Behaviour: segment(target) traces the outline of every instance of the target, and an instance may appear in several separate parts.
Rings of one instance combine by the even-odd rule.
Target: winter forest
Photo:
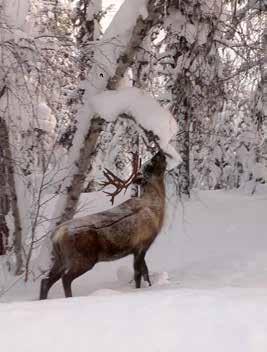
[[[266,72],[264,68],[266,44],[266,0],[0,0],[0,324],[0,345],[4,352],[68,351],[100,351],[189,352],[193,351],[266,352],[267,346],[267,151]],[[80,247],[73,276],[72,299],[63,299],[70,291],[66,277],[72,272],[67,265],[58,275],[59,281],[49,290],[55,255],[52,238],[64,242],[65,252],[69,252],[69,241]],[[118,229],[126,234],[116,234],[116,249],[106,242],[99,244],[99,237],[111,236]],[[164,187],[154,193],[149,187],[160,177]],[[46,294],[39,296],[40,286],[48,288]],[[63,269],[63,243],[59,257]],[[38,302],[48,294],[48,301]],[[141,237],[146,245],[137,244]],[[68,263],[76,256],[66,258]]]

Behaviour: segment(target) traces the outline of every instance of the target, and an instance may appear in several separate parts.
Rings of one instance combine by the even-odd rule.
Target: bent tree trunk
[[[5,120],[0,117],[0,255],[6,253],[8,242],[9,230],[6,223],[6,217],[8,214],[11,206],[14,223],[13,245],[16,258],[16,274],[21,274],[23,262],[22,257],[22,232],[20,215],[17,200],[15,181],[14,174],[14,169],[10,147],[8,133],[8,129]]]
[[[109,30],[107,36],[103,36],[103,41],[111,40],[112,53],[114,57],[110,57],[110,49],[107,45],[103,46],[101,57],[95,59],[103,60],[104,57],[109,57],[108,65],[114,65],[108,72],[114,72],[113,76],[105,72],[105,75],[99,73],[99,63],[95,64],[90,71],[88,80],[89,84],[88,88],[84,93],[83,98],[85,102],[90,100],[91,96],[106,89],[116,89],[121,79],[130,65],[132,64],[136,51],[139,47],[153,24],[160,20],[161,14],[159,10],[159,5],[157,0],[151,0],[147,2],[148,16],[144,20],[138,13],[136,22],[132,29],[128,38],[125,35],[125,31],[118,32],[116,37],[112,31],[112,37],[109,39]],[[57,219],[57,224],[72,218],[76,211],[80,194],[83,188],[87,170],[92,169],[92,157],[95,151],[98,138],[104,127],[105,122],[92,114],[89,110],[85,111],[84,107],[82,104],[78,109],[77,117],[78,121],[84,119],[90,120],[88,132],[85,136],[84,141],[76,140],[82,138],[76,133],[73,143],[78,142],[81,146],[78,158],[72,160],[76,164],[77,170],[72,176],[66,188],[67,192],[64,202],[63,209],[58,209],[59,214],[55,214]],[[119,23],[123,23],[123,11],[128,11],[127,7],[131,1],[127,0],[114,20],[115,29]],[[116,38],[116,42],[112,43],[112,38]],[[114,51],[114,45],[120,43]],[[105,61],[103,65],[105,68]],[[113,21],[110,26],[112,27]],[[161,5],[163,6],[163,0]]]
[[[67,193],[66,206],[57,224],[71,219],[74,215],[76,211],[78,200],[83,188],[84,182],[86,178],[86,174],[88,169],[88,165],[91,166],[90,162],[96,152],[96,146],[98,138],[103,129],[105,122],[104,120],[96,116],[92,119],[90,128],[86,136],[84,144],[80,151],[79,159],[76,163],[77,171],[74,175],[71,185],[67,189]]]

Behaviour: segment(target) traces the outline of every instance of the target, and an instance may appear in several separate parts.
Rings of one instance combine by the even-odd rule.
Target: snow
[[[260,178],[264,180],[266,183],[267,181],[267,170],[266,166],[265,166],[261,164],[256,162],[253,168],[253,173],[255,177],[255,178],[260,179]]]
[[[29,9],[30,3],[29,5],[29,0],[4,0],[2,5],[4,10],[4,14],[7,20],[7,22],[10,26],[14,26],[17,28],[22,27],[25,23],[26,19]]]
[[[49,133],[53,133],[56,127],[56,119],[51,110],[45,102],[40,102],[37,108],[37,118],[38,116],[37,123],[38,127]]]
[[[89,129],[91,121],[94,115],[87,103],[92,97],[106,89],[108,81],[114,74],[116,70],[119,57],[124,53],[129,41],[133,29],[140,14],[140,5],[142,10],[148,0],[140,0],[136,1],[126,0],[121,7],[119,12],[114,17],[110,25],[99,42],[99,51],[96,44],[95,48],[94,57],[95,62],[90,71],[90,77],[82,82],[79,88],[84,89],[83,100],[85,104],[77,106],[77,113],[76,117],[77,123],[77,129],[73,141],[73,146],[68,161],[65,166],[66,175],[62,189],[65,189],[70,186],[73,175],[77,172],[76,162],[79,158],[80,152],[83,146],[85,137]],[[67,196],[62,196],[57,204],[56,211],[54,215],[54,219],[59,218],[66,206]],[[51,231],[54,228],[56,221],[51,221]]]
[[[169,16],[167,16],[164,22],[164,27],[166,28],[171,27],[172,32],[179,34],[180,37],[185,37],[187,41],[191,44],[192,44],[197,40],[199,45],[204,45],[207,41],[207,36],[209,32],[208,24],[204,23],[198,23],[198,25],[193,24],[188,22],[184,14],[183,14],[175,9]]]
[[[111,122],[116,120],[118,116],[124,113],[134,118],[138,124],[142,126],[147,131],[152,130],[155,136],[159,136],[159,143],[162,149],[170,155],[168,169],[175,168],[181,161],[179,154],[169,144],[172,137],[175,137],[178,128],[175,119],[169,111],[160,106],[160,104],[152,97],[141,89],[131,87],[127,88],[123,88],[115,91],[105,91],[96,95],[90,99],[89,104],[95,112],[107,121]]]
[[[167,156],[167,170],[169,171],[173,169],[179,165],[182,161],[182,159],[180,155],[173,146],[169,143],[169,144],[163,147],[162,145],[162,148]]]
[[[148,0],[134,0],[136,1],[129,0],[125,0],[121,5],[120,9],[113,18],[112,25],[107,28],[104,35],[105,38],[113,38],[119,34],[131,32],[133,27],[136,23],[136,19],[141,15],[144,19],[148,15],[146,7]]]
[[[74,299],[64,299],[62,286],[60,282],[51,289],[48,301],[31,301],[37,299],[40,280],[26,285],[20,280],[1,298],[0,309],[0,332],[1,350],[15,352],[19,351],[36,352],[56,351],[60,352],[83,351],[90,349],[98,352],[115,351],[175,352],[180,351],[193,352],[197,350],[208,352],[267,352],[267,248],[266,225],[267,189],[263,185],[259,194],[249,196],[236,192],[216,191],[194,192],[191,200],[174,207],[168,193],[168,211],[163,231],[147,254],[147,264],[151,271],[152,287],[143,286],[139,291],[135,289],[133,283],[129,283],[132,278],[132,258],[128,257],[119,261],[98,264],[89,272],[75,281],[73,285]],[[94,194],[92,200],[92,213],[102,208],[103,204],[109,204],[109,200]]]
[[[220,16],[222,15],[222,4],[221,0],[206,0],[201,2],[201,7],[204,14],[205,12],[206,16],[210,16],[214,15],[219,17]]]
[[[101,91],[110,77],[114,75],[117,67],[118,59],[122,53],[124,53],[136,23],[139,16],[146,17],[147,13],[146,6],[148,0],[125,0],[120,8],[113,17],[112,21],[108,27],[104,32],[102,39],[95,45],[94,52],[94,62],[96,63],[93,67],[93,71],[90,72],[90,82],[85,82],[85,86],[80,88],[86,88],[95,91]]]
[[[102,6],[103,10],[108,10],[107,15],[102,18],[101,21],[101,25],[104,31],[107,29],[114,16],[119,9],[124,0],[102,0]]]
[[[71,300],[61,300],[46,302],[20,303],[4,306],[1,310],[1,320],[4,324],[0,332],[1,344],[5,351],[15,352],[19,351],[36,352],[55,351],[60,352],[93,350],[98,352],[107,351],[126,352],[146,351],[173,352],[182,351],[191,352],[195,351],[238,352],[266,352],[266,307],[266,298],[263,293],[253,290],[240,296],[237,291],[224,290],[220,292],[215,292],[212,298],[206,291],[197,290],[193,293],[189,291],[174,292],[171,290],[150,292],[121,294],[111,291],[101,291],[87,298],[75,298]],[[257,302],[252,302],[255,297]]]

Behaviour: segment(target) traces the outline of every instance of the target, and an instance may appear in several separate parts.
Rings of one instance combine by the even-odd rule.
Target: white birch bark
[[[146,29],[150,28],[152,21],[156,18],[157,14],[153,13],[153,0],[149,4],[150,14],[145,20],[143,17],[148,15],[146,8],[147,0],[139,0],[133,3],[131,0],[126,0],[113,20],[110,26],[106,31],[102,40],[96,43],[95,58],[95,63],[92,68],[88,78],[81,83],[84,90],[83,101],[84,103],[77,107],[77,129],[74,139],[68,166],[69,173],[65,180],[64,188],[65,192],[61,197],[54,216],[55,220],[54,224],[70,218],[74,215],[80,193],[82,186],[79,180],[83,181],[85,169],[90,161],[90,156],[94,151],[95,143],[88,143],[86,148],[86,141],[92,137],[91,132],[95,136],[92,138],[96,141],[99,134],[102,130],[104,121],[100,121],[98,117],[94,115],[90,106],[90,98],[100,92],[107,88],[114,89],[126,70],[133,58],[136,47],[141,43],[146,33]],[[87,159],[85,162],[85,155]]]
[[[12,236],[12,241],[16,262],[15,274],[20,274],[22,272],[23,260],[22,260],[22,242],[23,242],[23,234],[26,233],[26,227],[23,229],[23,221],[22,221],[21,210],[22,210],[21,205],[25,207],[25,199],[23,189],[18,185],[18,173],[15,172],[15,162],[13,161],[19,159],[19,156],[16,153],[19,148],[13,136],[20,133],[17,131],[13,132],[19,126],[14,127],[13,121],[11,121],[14,116],[20,116],[20,113],[26,110],[24,110],[18,106],[18,100],[14,99],[12,95],[14,90],[16,95],[17,85],[11,85],[15,81],[18,86],[22,86],[22,83],[24,83],[23,72],[19,71],[19,74],[13,67],[16,67],[17,62],[14,60],[15,54],[10,54],[11,50],[6,44],[8,42],[10,44],[10,47],[18,49],[16,45],[20,38],[24,37],[27,26],[26,19],[30,5],[29,0],[13,0],[14,1],[4,0],[1,5],[0,14],[3,25],[0,30],[0,44],[1,44],[0,57],[1,57],[0,64],[1,65],[1,78],[4,83],[4,88],[1,90],[0,98],[1,102],[0,103],[1,116],[0,116],[1,126],[0,128],[2,133],[2,147],[5,160],[4,169],[6,170],[6,193],[9,198],[9,203],[13,217],[13,225],[14,232]],[[24,103],[27,104],[27,99],[25,99]],[[18,147],[18,149],[15,151],[15,147]]]
[[[56,224],[72,218],[76,210],[80,194],[82,190],[86,172],[91,168],[92,156],[95,152],[96,143],[99,135],[103,129],[104,121],[94,114],[92,107],[90,105],[90,99],[98,93],[106,89],[112,89],[116,88],[118,83],[123,76],[130,63],[133,61],[135,52],[138,47],[142,42],[148,31],[154,23],[158,21],[161,16],[162,12],[158,11],[159,6],[164,6],[164,0],[151,0],[126,0],[116,15],[100,41],[95,43],[95,47],[94,63],[88,77],[80,84],[80,88],[84,91],[82,102],[77,108],[77,129],[73,141],[73,146],[70,152],[70,156],[66,168],[68,171],[62,188],[63,192],[58,202],[50,228],[50,233],[52,233]],[[50,264],[51,242],[47,236],[42,249],[42,256],[43,262],[39,261],[39,268],[46,269]]]

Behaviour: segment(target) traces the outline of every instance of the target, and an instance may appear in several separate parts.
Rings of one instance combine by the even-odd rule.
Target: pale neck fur
[[[160,177],[152,176],[141,188],[141,198],[142,198],[148,201],[150,206],[156,209],[154,210],[160,211],[160,209],[164,211],[165,203],[165,192],[164,177]]]

